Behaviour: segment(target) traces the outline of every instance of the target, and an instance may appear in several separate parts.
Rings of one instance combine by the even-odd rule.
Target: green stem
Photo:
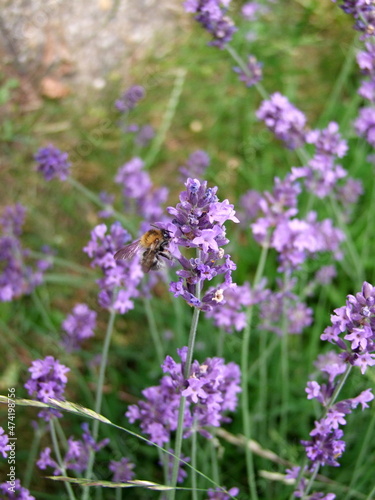
[[[280,430],[280,435],[286,438],[287,428],[288,412],[289,390],[289,362],[288,337],[287,324],[288,326],[287,306],[286,302],[288,299],[284,296],[282,308],[283,309],[282,316],[282,327],[281,350],[281,378],[282,382],[281,395],[282,400],[281,403]],[[287,290],[287,280],[288,278],[286,273],[284,273],[284,290]]]
[[[250,441],[252,435],[250,415],[249,412],[249,379],[247,375],[249,370],[249,353],[250,345],[251,329],[253,314],[253,306],[250,306],[247,311],[247,319],[246,326],[244,330],[241,355],[241,367],[242,377],[241,386],[242,390],[241,395],[241,399],[243,426],[243,430],[247,441]],[[249,446],[246,446],[245,450],[246,454],[246,458],[247,476],[252,500],[257,500],[258,496],[256,488],[255,476],[253,460],[253,456]],[[264,271],[268,250],[268,240],[263,246],[256,273],[254,280],[253,288],[254,290],[259,283]]]
[[[302,500],[306,500],[307,498],[307,496],[312,487],[319,470],[320,466],[319,463],[315,468],[313,473],[312,474],[306,487],[303,495]]]
[[[57,461],[58,464],[63,476],[67,476],[67,472],[62,459],[60,452],[54,425],[54,419],[52,418],[49,423],[50,427],[50,432],[54,450]],[[76,500],[71,484],[67,482],[64,482],[68,495],[70,500]]]
[[[26,489],[29,489],[37,456],[41,438],[44,433],[44,429],[42,429],[38,426],[36,430],[28,452],[26,467],[24,476],[22,484]]]
[[[175,489],[177,482],[178,471],[182,445],[184,422],[184,418],[186,399],[185,397],[181,396],[179,409],[178,424],[176,434],[173,469],[172,473],[171,486]],[[188,343],[188,349],[184,372],[184,378],[187,379],[189,378],[193,355],[198,323],[200,313],[200,309],[194,308]],[[200,300],[201,292],[201,284],[199,281],[196,285],[196,296],[198,300]],[[169,492],[168,500],[174,500],[176,490],[174,489]],[[198,258],[199,256],[199,250],[198,252]]]
[[[159,364],[161,365],[163,361],[164,357],[164,350],[161,342],[156,323],[153,311],[151,306],[150,299],[144,298],[143,302],[148,322],[150,332],[154,345],[158,360]]]
[[[195,422],[193,425],[193,432],[191,440],[191,464],[193,468],[191,474],[192,496],[192,500],[198,500],[197,491],[197,476],[196,472],[197,464],[197,433],[195,427]]]
[[[181,94],[186,75],[186,70],[182,68],[178,69],[173,88],[161,126],[151,146],[148,154],[145,160],[145,168],[148,169],[153,163],[161,148],[161,146],[165,140],[166,135],[171,125]]]
[[[98,196],[78,181],[72,177],[68,177],[67,181],[76,189],[87,198],[91,201],[98,206],[103,209],[107,208],[106,204],[102,202]],[[112,209],[114,217],[122,223],[123,225],[130,233],[135,234],[135,228],[129,222],[128,218],[119,212],[114,209]]]
[[[37,259],[45,260],[49,260],[53,264],[61,265],[61,266],[72,270],[77,272],[91,275],[96,276],[97,274],[93,269],[86,267],[56,256],[52,255],[45,254],[41,252],[32,251],[28,251],[28,256]]]
[[[113,308],[111,308],[103,348],[98,380],[94,410],[97,414],[101,412],[103,390],[105,375],[108,359],[109,348],[112,335],[116,312]],[[92,472],[95,456],[95,452],[91,448],[85,478],[90,480]],[[97,441],[99,430],[99,420],[94,420],[92,430],[92,434],[94,441]],[[87,500],[90,494],[90,487],[84,487],[82,499]]]

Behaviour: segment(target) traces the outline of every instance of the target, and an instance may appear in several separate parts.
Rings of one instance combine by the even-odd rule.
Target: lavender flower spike
[[[34,157],[37,163],[37,169],[44,177],[46,181],[49,181],[56,177],[60,178],[60,180],[65,181],[68,177],[70,173],[70,168],[71,164],[68,160],[68,153],[60,151],[60,150],[52,145],[39,149]]]
[[[223,300],[223,291],[232,284],[231,273],[235,266],[230,257],[221,247],[228,243],[225,230],[224,223],[228,220],[238,223],[234,208],[227,200],[220,202],[216,195],[217,187],[207,188],[207,182],[189,178],[185,183],[186,189],[180,196],[180,203],[175,207],[168,207],[168,211],[174,218],[168,229],[173,236],[172,244],[189,248],[195,248],[199,250],[197,256],[189,260],[182,256],[177,257],[183,269],[176,274],[180,277],[178,282],[171,283],[170,290],[176,297],[181,296],[189,304],[204,310],[210,310]],[[226,282],[208,291],[200,301],[195,294],[195,287],[198,282],[202,285],[203,281],[209,280],[220,274],[224,274]]]

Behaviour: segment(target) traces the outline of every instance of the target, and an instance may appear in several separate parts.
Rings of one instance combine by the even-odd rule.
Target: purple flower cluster
[[[187,347],[177,350],[182,363],[176,363],[170,356],[166,357],[162,366],[164,373],[170,373],[162,378],[159,385],[145,389],[143,393],[145,400],[136,405],[130,405],[126,414],[131,423],[139,420],[142,431],[149,436],[150,440],[161,446],[170,441],[172,432],[177,429],[179,408],[181,396],[187,397],[184,418],[184,437],[188,437],[192,432],[198,432],[208,438],[212,437],[209,431],[209,427],[218,427],[223,423],[230,421],[225,413],[229,411],[235,411],[237,404],[237,394],[240,390],[240,370],[237,364],[233,363],[225,364],[223,358],[208,358],[201,364],[197,361],[193,361],[189,378],[183,376],[187,353]]]
[[[260,283],[256,290],[252,290],[248,282],[241,286],[233,286],[224,290],[223,295],[223,302],[218,307],[206,312],[206,316],[213,319],[215,326],[223,329],[228,333],[232,333],[235,331],[240,331],[245,328],[247,320],[246,312],[245,308],[247,307],[264,301],[267,295],[267,291],[263,290],[264,282]]]
[[[325,130],[312,130],[306,134],[306,142],[314,145],[316,150],[314,155],[305,167],[292,167],[292,179],[303,179],[307,190],[314,193],[318,198],[323,198],[335,191],[340,198],[339,189],[339,180],[347,176],[347,171],[340,165],[336,165],[336,158],[341,158],[346,154],[347,148],[347,142],[342,139],[338,131],[338,124],[332,121]]]
[[[6,435],[4,430],[0,425],[0,454],[2,454],[3,458],[7,458],[7,454],[9,450],[10,452],[9,438],[7,434]]]
[[[313,316],[313,311],[303,302],[299,296],[293,293],[292,289],[295,284],[295,280],[290,280],[285,288],[281,280],[277,280],[280,291],[274,292],[268,290],[264,290],[262,299],[260,303],[260,329],[275,333],[280,336],[284,333],[283,327],[288,334],[301,334],[304,329],[312,324]]]
[[[20,480],[16,479],[13,486],[8,481],[0,484],[0,492],[3,500],[35,500],[35,497],[30,494],[29,490],[21,486]]]
[[[67,470],[72,470],[80,473],[84,472],[87,468],[91,450],[97,452],[109,443],[109,439],[104,439],[98,443],[95,442],[89,430],[88,422],[81,425],[83,430],[82,435],[82,439],[77,440],[72,437],[69,438],[67,442],[67,450],[63,460],[63,468]],[[48,467],[53,467],[54,469],[53,475],[59,475],[63,473],[62,469],[58,464],[51,456],[51,448],[47,447],[42,450],[36,465],[42,470],[44,470]]]
[[[89,309],[89,307],[85,304],[77,304],[73,309],[72,313],[68,315],[62,324],[62,328],[66,334],[62,341],[64,346],[68,352],[79,349],[84,340],[93,336],[96,325],[96,312]]]
[[[245,83],[246,87],[252,87],[262,79],[262,68],[263,64],[257,61],[256,56],[250,55],[247,62],[246,67],[246,71],[239,67],[234,67],[233,69],[239,76],[239,80]]]
[[[342,231],[334,227],[330,218],[322,221],[317,221],[316,212],[309,212],[305,220],[294,217],[298,212],[297,205],[297,197],[301,189],[290,174],[282,181],[276,178],[273,193],[265,192],[257,204],[262,214],[251,226],[254,237],[261,245],[268,245],[277,251],[280,264],[278,270],[282,271],[298,269],[308,256],[314,255],[319,252],[332,252],[337,260],[341,258],[340,243],[345,239]]]
[[[357,55],[357,61],[363,75],[368,78],[362,82],[358,92],[364,99],[369,101],[370,106],[361,108],[359,111],[359,115],[355,121],[354,125],[356,132],[360,137],[364,137],[369,144],[373,147],[375,146],[375,110],[374,106],[375,98],[375,45],[372,41],[365,44],[365,51],[360,51]]]
[[[120,223],[116,222],[111,226],[109,234],[107,234],[107,227],[104,223],[96,226],[91,233],[91,239],[87,245],[83,250],[92,259],[91,266],[101,269],[104,276],[97,281],[100,291],[98,296],[99,304],[105,308],[113,308],[122,314],[128,311],[134,307],[132,299],[138,296],[139,292],[137,288],[143,275],[137,255],[134,259],[117,261],[114,258],[114,253],[121,247],[131,239],[127,231],[123,229]]]
[[[360,367],[362,374],[366,371],[367,367],[375,365],[375,289],[371,284],[364,282],[362,287],[362,291],[354,296],[350,295],[347,296],[346,305],[334,310],[335,314],[331,316],[332,325],[327,327],[321,337],[322,340],[326,340],[337,346],[343,351],[341,355],[345,362]]]
[[[128,458],[123,457],[118,461],[113,461],[115,460],[110,461],[109,468],[110,471],[113,472],[113,476],[112,481],[116,483],[127,482],[133,479],[135,474],[133,470],[135,466]]]
[[[183,181],[187,178],[192,178],[203,179],[205,173],[210,163],[210,158],[208,154],[202,150],[197,150],[190,155],[187,161],[185,166],[181,166],[179,170],[182,176]]]
[[[47,258],[37,261],[36,268],[26,265],[26,261],[29,251],[23,247],[19,237],[22,231],[26,210],[21,204],[5,207],[0,220],[0,225],[2,228],[2,233],[0,236],[0,301],[10,301],[25,294],[30,294],[36,286],[42,282],[43,276],[43,272],[51,265]]]
[[[62,364],[51,356],[47,356],[46,358],[33,361],[31,366],[28,370],[31,375],[30,379],[26,382],[25,387],[28,391],[29,395],[42,402],[49,403],[49,398],[64,400],[64,392],[67,381],[66,373],[71,370]],[[55,416],[58,417],[62,417],[61,413],[54,409],[46,409],[48,410],[43,410],[37,415],[47,421],[48,421]]]
[[[134,109],[140,100],[143,99],[145,95],[145,90],[143,86],[135,85],[126,90],[118,100],[116,100],[115,105],[116,109],[123,113],[129,112],[130,110]]]
[[[228,8],[231,0],[185,0],[184,7],[187,12],[196,14],[194,19],[206,30],[212,35],[213,39],[209,44],[222,49],[226,44],[230,42],[234,34],[237,30],[232,20],[226,14]]]
[[[224,224],[227,220],[238,222],[233,206],[226,200],[220,202],[216,195],[217,187],[207,188],[207,182],[189,178],[185,183],[186,189],[180,195],[180,203],[175,207],[168,207],[168,211],[173,217],[172,223],[167,226],[173,238],[173,243],[179,246],[198,249],[196,257],[188,259],[182,255],[177,258],[184,269],[176,272],[180,281],[171,283],[170,290],[176,297],[180,296],[190,305],[207,311],[214,307],[223,300],[223,291],[232,285],[231,271],[235,269],[235,265],[231,259],[229,254],[225,254],[221,247],[229,242],[226,236]],[[220,274],[224,274],[225,282],[208,291],[201,300],[196,297],[196,287],[202,287],[204,280],[211,280]]]
[[[154,188],[150,177],[148,173],[144,171],[144,163],[141,158],[135,157],[125,164],[119,169],[115,178],[115,182],[121,185],[123,189],[123,193],[126,211],[132,211],[143,218],[145,221],[152,222],[159,221],[163,214],[163,210],[161,206],[166,200],[168,195],[168,191],[166,187],[158,188]]]
[[[373,37],[375,32],[375,6],[372,0],[340,0],[338,3],[340,4],[340,8],[347,14],[352,16],[355,20],[354,29],[362,33],[363,38]],[[335,2],[337,0],[332,0]]]
[[[257,118],[263,121],[268,128],[274,133],[276,137],[284,142],[288,148],[293,149],[299,148],[305,143],[306,137],[306,118],[304,114],[289,102],[287,98],[278,92],[270,95],[270,99],[263,101],[256,113]]]
[[[37,171],[43,175],[46,181],[49,181],[56,177],[63,181],[67,179],[70,174],[70,170],[71,164],[68,160],[68,153],[60,151],[60,150],[52,145],[39,149],[35,155],[34,158],[37,163]]]

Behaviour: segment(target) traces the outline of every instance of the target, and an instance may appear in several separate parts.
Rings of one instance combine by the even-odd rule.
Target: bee
[[[125,260],[133,258],[137,253],[142,253],[141,262],[141,267],[143,272],[147,273],[151,270],[160,270],[164,265],[163,257],[166,259],[172,260],[172,256],[167,248],[171,237],[169,230],[161,229],[154,225],[155,229],[151,229],[142,235],[140,239],[136,240],[117,251],[113,257],[117,260]]]

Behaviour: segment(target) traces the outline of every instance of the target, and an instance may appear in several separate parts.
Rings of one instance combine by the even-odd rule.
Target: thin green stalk
[[[289,337],[287,329],[288,323],[287,310],[286,303],[287,297],[284,297],[283,303],[282,326],[281,349],[281,381],[282,379],[281,388],[281,405],[280,428],[280,435],[285,438],[287,431],[288,412],[289,392],[289,354],[288,343]],[[288,277],[286,273],[284,273],[284,290],[287,290],[287,281]]]
[[[348,364],[346,370],[341,379],[339,383],[336,387],[333,394],[330,399],[330,400],[325,409],[321,418],[324,418],[328,413],[328,412],[334,404],[352,369],[352,365]],[[311,475],[303,493],[302,500],[306,499],[309,492],[310,491],[320,467],[320,464],[318,463],[312,475]],[[298,484],[301,476],[301,478],[305,467],[301,467],[300,475],[297,479],[296,484]]]
[[[52,418],[49,423],[50,428],[50,432],[53,445],[54,451],[57,461],[57,462],[62,473],[62,475],[67,476],[67,472],[62,459],[60,452],[54,425],[54,419]],[[65,486],[66,489],[70,500],[76,500],[71,484],[67,482],[64,482]]]
[[[193,431],[191,439],[191,464],[193,468],[191,472],[192,497],[192,500],[198,500],[197,489],[197,477],[196,473],[197,463],[197,433],[195,427],[195,422],[193,426]]]
[[[56,264],[80,273],[88,274],[89,275],[96,276],[97,274],[93,269],[77,264],[66,259],[62,258],[52,255],[48,255],[41,252],[31,251],[31,249],[28,253],[28,257],[44,260],[50,260],[52,264]]]
[[[259,402],[260,424],[259,441],[262,442],[266,437],[268,428],[268,424],[269,420],[266,409],[267,405],[268,393],[268,364],[264,360],[267,354],[267,339],[266,332],[262,332],[260,336],[259,345],[259,355],[258,360],[263,360],[263,362],[259,362],[259,386],[261,389],[259,392]]]
[[[247,376],[249,369],[249,356],[251,332],[253,313],[254,307],[250,306],[247,311],[247,319],[246,326],[244,330],[241,355],[241,367],[242,377],[241,386],[242,390],[241,395],[241,402],[244,434],[247,441],[250,441],[252,436],[251,423],[249,409],[250,404],[249,397],[249,380]],[[245,449],[246,455],[247,476],[252,500],[257,500],[258,496],[256,488],[255,476],[252,452],[247,445]],[[268,240],[263,247],[261,255],[258,264],[256,274],[254,280],[253,288],[254,290],[259,283],[264,271],[268,250]]]
[[[101,201],[101,199],[94,193],[78,181],[72,177],[68,177],[67,180],[71,185],[87,198],[91,201],[98,206],[103,209],[107,208],[107,205]],[[113,212],[113,216],[123,224],[123,225],[130,233],[135,234],[135,229],[133,225],[129,223],[129,219],[119,212],[112,208]]]
[[[173,89],[171,93],[169,101],[159,131],[152,144],[145,160],[145,168],[148,169],[153,163],[158,154],[165,139],[167,133],[170,127],[178,105],[182,91],[186,75],[186,70],[180,67],[177,71]]]
[[[158,360],[159,364],[161,365],[163,361],[164,357],[164,351],[158,331],[154,315],[153,310],[151,306],[150,299],[144,298],[143,302],[148,322],[150,332],[154,345]]]
[[[369,455],[369,447],[371,446],[373,438],[373,433],[375,425],[375,413],[374,413],[371,420],[370,424],[367,428],[366,434],[364,436],[362,440],[362,444],[360,452],[356,461],[355,468],[353,472],[349,486],[348,492],[344,500],[349,500],[353,496],[351,493],[352,488],[357,482],[361,474],[361,466],[364,466],[366,460]]]
[[[209,442],[210,449],[211,453],[211,457],[212,475],[213,480],[218,484],[220,484],[220,479],[218,462],[217,451],[215,444],[216,439],[210,439]]]
[[[223,357],[224,344],[225,338],[227,334],[223,328],[220,328],[219,333],[219,338],[217,344],[217,357]]]
[[[178,419],[178,426],[176,431],[175,448],[174,454],[175,454],[172,473],[171,486],[175,489],[177,482],[178,471],[182,445],[186,397],[181,396]],[[196,336],[199,317],[200,313],[200,309],[194,308],[190,331],[189,335],[187,356],[184,371],[184,377],[185,379],[189,378],[193,355]],[[199,301],[201,294],[201,284],[199,281],[196,285],[196,296]],[[170,491],[168,496],[169,500],[174,500],[176,490],[174,489]],[[198,255],[199,257],[199,250]]]
[[[108,355],[110,343],[113,331],[114,321],[115,321],[116,311],[112,308],[110,312],[102,353],[98,382],[96,392],[96,396],[94,410],[97,414],[101,412],[103,390],[105,375],[108,359]],[[91,449],[85,477],[90,480],[92,472],[95,456],[95,452]],[[92,435],[94,440],[97,441],[99,430],[99,420],[93,420]],[[84,487],[82,499],[87,500],[90,495],[90,487]]]
[[[22,483],[23,486],[27,489],[29,489],[37,456],[41,438],[44,433],[44,427],[43,429],[38,426],[34,434],[28,454],[27,459],[24,477]]]
[[[312,474],[309,479],[309,482],[308,482],[303,495],[302,500],[306,500],[309,493],[312,487],[318,473],[320,467],[319,463],[315,468],[314,472]]]
[[[352,265],[357,275],[353,277],[360,281],[358,281],[358,285],[362,284],[364,280],[364,272],[362,262],[355,246],[352,240],[351,235],[348,230],[347,226],[344,221],[342,214],[339,208],[336,200],[331,196],[329,197],[331,204],[332,208],[339,226],[345,235],[345,243],[352,261]]]

